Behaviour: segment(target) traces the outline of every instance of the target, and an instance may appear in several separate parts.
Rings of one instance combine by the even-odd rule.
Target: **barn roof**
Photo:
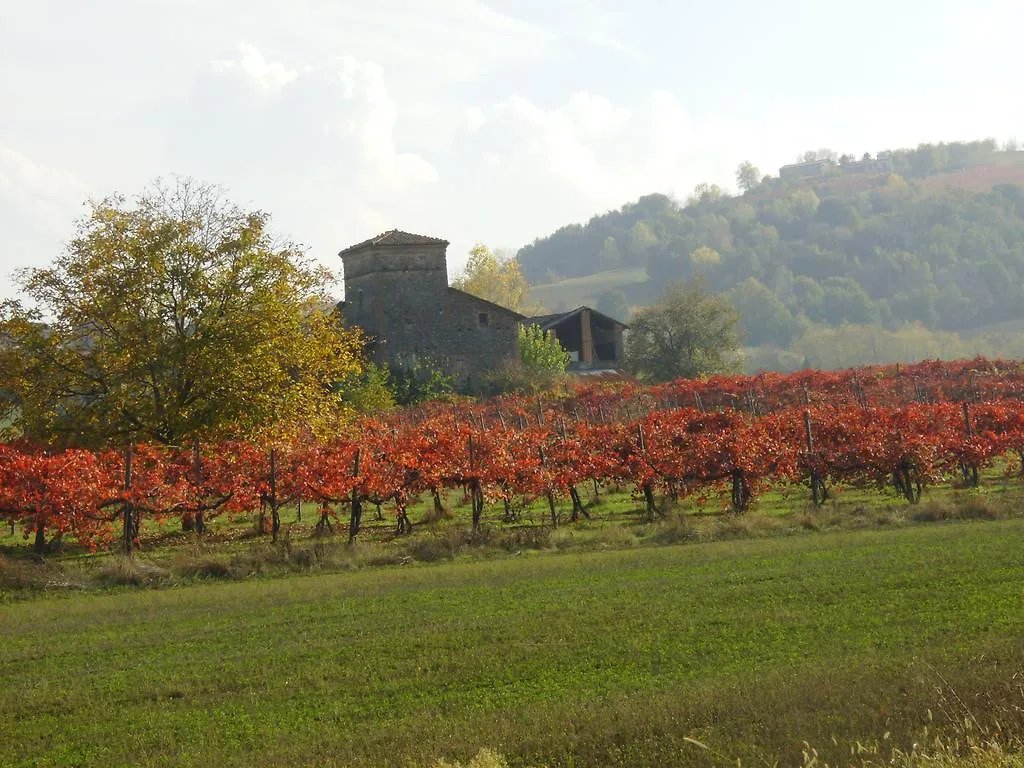
[[[529,319],[532,324],[538,325],[544,330],[548,330],[577,315],[584,310],[589,310],[592,316],[603,319],[620,326],[625,329],[629,327],[626,324],[610,316],[586,306],[581,306],[566,312],[531,317]]]

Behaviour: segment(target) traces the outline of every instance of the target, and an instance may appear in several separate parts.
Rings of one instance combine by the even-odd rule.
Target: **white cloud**
[[[438,170],[420,154],[403,150],[394,137],[400,113],[379,66],[346,55],[320,67],[269,60],[252,45],[240,45],[234,55],[213,61],[198,79],[185,107],[182,122],[171,129],[167,147],[173,166],[184,173],[223,185],[240,204],[257,206],[273,212],[278,232],[308,245],[329,268],[338,269],[337,251],[344,245],[395,226],[410,226],[408,218],[425,225],[420,203],[438,180]]]
[[[549,207],[553,212],[564,211],[567,204],[576,210],[585,208],[593,212],[651,192],[687,189],[711,174],[720,175],[722,161],[729,162],[728,152],[721,156],[735,128],[696,124],[673,96],[658,92],[629,107],[617,106],[604,97],[586,91],[571,95],[562,106],[547,110],[520,96],[512,97],[486,110],[486,125],[465,139],[469,147],[481,157],[500,157],[501,178],[489,173],[481,182],[498,188],[514,183],[522,193],[562,202]]]
[[[278,62],[267,62],[262,53],[252,45],[243,43],[238,46],[236,58],[212,61],[210,65],[210,72],[220,75],[238,75],[243,82],[254,85],[270,95],[276,95],[288,83],[296,78],[297,72]]]
[[[731,57],[698,60],[664,52],[670,29],[689,29],[698,52],[730,13],[666,12],[667,6],[626,14],[611,0],[381,0],[375,3],[295,0],[286,14],[271,0],[98,0],[88,8],[52,0],[14,5],[13,23],[0,26],[0,71],[20,74],[0,79],[0,142],[20,151],[0,150],[0,258],[22,253],[53,255],[51,244],[66,236],[87,193],[136,192],[152,177],[178,172],[224,186],[234,201],[273,212],[276,231],[306,244],[332,268],[339,248],[393,226],[450,238],[450,270],[457,273],[474,241],[513,246],[655,191],[685,197],[702,180],[732,186],[735,166],[747,158],[771,174],[802,150],[826,147],[854,153],[933,140],[1024,134],[1024,107],[1012,87],[1014,46],[993,44],[1024,22],[1020,0],[992,0],[939,26],[989,43],[963,50],[963,82],[896,80],[865,89],[860,64],[837,68],[830,89],[771,88],[766,100],[763,74],[771,71],[783,86],[799,75],[738,48]],[[707,61],[717,62],[714,86],[694,74]],[[693,26],[658,22],[687,17]],[[857,102],[843,93],[870,94]]]
[[[0,261],[4,274],[0,275],[0,295],[12,293],[3,281],[11,267],[42,266],[52,261],[71,234],[76,216],[82,213],[81,206],[89,196],[86,185],[69,173],[49,166],[7,146],[0,144]]]
[[[1018,0],[997,0],[985,8],[965,8],[956,15],[955,22],[967,38],[984,46],[1008,45],[1016,40],[1024,22],[1024,9]]]
[[[482,109],[475,107],[470,107],[465,109],[465,127],[468,132],[472,133],[480,129],[486,122],[486,117]]]

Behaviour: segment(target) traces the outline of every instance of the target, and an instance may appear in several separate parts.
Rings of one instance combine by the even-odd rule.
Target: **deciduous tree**
[[[626,354],[628,367],[642,380],[665,381],[680,377],[687,378],[732,370],[737,366],[736,355],[739,344],[737,328],[738,314],[725,297],[711,293],[701,281],[697,280],[688,283],[678,282],[669,285],[658,302],[634,314],[631,321]]]
[[[736,179],[739,189],[745,193],[756,189],[760,184],[762,180],[762,175],[759,169],[750,162],[746,161],[738,166],[736,173]]]
[[[340,328],[328,298],[329,273],[315,266],[298,247],[272,238],[266,213],[242,210],[226,201],[218,190],[184,179],[168,184],[158,182],[131,203],[120,195],[93,202],[65,251],[48,267],[22,271],[19,284],[35,309],[9,305],[2,329],[9,366],[0,372],[0,385],[15,397],[27,435],[76,444],[96,444],[116,437],[175,443],[189,436],[247,435],[298,424],[328,430],[343,406],[342,394],[331,384],[355,373],[360,367],[358,334]]]
[[[519,346],[522,363],[528,369],[547,372],[553,374],[564,373],[570,360],[570,355],[562,346],[557,339],[547,334],[539,325],[528,324],[520,327],[519,334]]]
[[[479,243],[471,249],[469,258],[463,274],[452,283],[454,287],[512,310],[526,314],[532,313],[535,308],[527,305],[528,285],[517,259],[500,257],[485,245]]]

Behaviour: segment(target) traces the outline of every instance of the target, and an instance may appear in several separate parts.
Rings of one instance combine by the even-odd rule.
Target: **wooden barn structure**
[[[527,322],[537,325],[556,338],[571,355],[570,370],[620,369],[623,363],[623,332],[628,328],[626,324],[586,306],[582,306],[568,312],[532,317]]]

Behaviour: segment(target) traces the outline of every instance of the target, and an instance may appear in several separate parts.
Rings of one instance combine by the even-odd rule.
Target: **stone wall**
[[[442,326],[436,341],[437,356],[447,361],[452,372],[461,383],[473,385],[478,384],[482,375],[506,365],[520,365],[518,336],[521,317],[513,312],[453,288],[449,288],[443,307]]]
[[[520,315],[447,286],[445,245],[421,245],[364,249],[344,254],[346,296],[344,310],[345,323],[359,326],[374,339],[374,357],[377,363],[409,367],[419,359],[435,359],[462,385],[478,383],[480,375],[504,364],[518,364],[518,329]]]

